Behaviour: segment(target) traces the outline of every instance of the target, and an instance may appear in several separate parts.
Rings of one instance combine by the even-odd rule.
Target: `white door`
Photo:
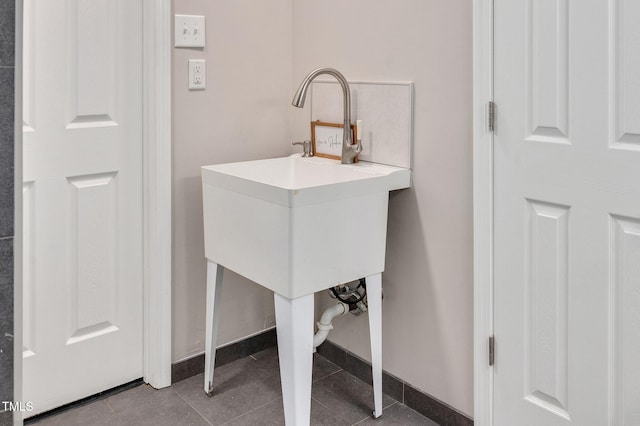
[[[25,0],[24,57],[24,352],[23,401],[33,401],[35,414],[141,377],[142,369],[142,112],[141,104],[142,46],[141,0]]]
[[[494,142],[494,329],[496,341],[494,416],[496,426],[533,425],[574,425],[579,426],[640,425],[640,4],[639,0],[495,0],[495,30],[494,96],[497,106],[497,125]]]

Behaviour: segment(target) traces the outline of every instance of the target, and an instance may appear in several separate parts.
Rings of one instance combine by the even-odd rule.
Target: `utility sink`
[[[384,269],[389,191],[410,187],[411,170],[370,163],[355,163],[356,156],[362,151],[362,139],[357,133],[343,132],[341,161],[299,155],[279,158],[202,167],[205,251],[207,262],[207,293],[204,391],[210,396],[214,390],[213,381],[223,273],[229,269],[273,291],[285,424],[289,426],[306,426],[310,424],[314,331],[314,293],[344,283],[364,278],[366,286],[366,300],[370,334],[374,407],[374,418],[382,416],[382,273]],[[316,69],[307,75],[294,95],[292,106],[303,107],[307,90],[311,82],[320,75],[330,75],[338,80],[343,92],[344,130],[351,126],[349,83],[339,71],[326,67]],[[358,132],[364,133],[358,119]]]
[[[371,163],[342,164],[338,161],[318,157],[306,158],[298,156],[208,166],[202,167],[205,250],[207,261],[207,297],[204,390],[210,395],[214,392],[213,377],[223,271],[229,269],[273,291],[285,421],[287,425],[308,426],[310,421],[312,358],[314,346],[314,292],[365,277],[371,346],[372,371],[374,394],[374,418],[382,415],[382,274],[385,264],[385,256],[389,191],[410,187],[411,170]]]
[[[411,187],[411,170],[367,162],[344,165],[340,161],[316,157],[306,158],[295,156],[208,166],[202,166],[205,249],[207,259],[250,279],[289,299],[300,297],[343,283],[384,271],[389,191]]]

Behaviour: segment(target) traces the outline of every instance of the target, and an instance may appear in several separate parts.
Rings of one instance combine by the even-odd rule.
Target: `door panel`
[[[612,74],[612,97],[611,102],[614,113],[614,120],[612,128],[613,133],[611,137],[613,147],[624,149],[640,150],[640,90],[638,86],[640,82],[640,56],[637,52],[640,48],[640,30],[637,25],[640,14],[640,2],[633,0],[612,0],[612,17],[614,24],[612,34],[611,61],[614,68]]]
[[[71,215],[70,260],[72,273],[70,283],[70,337],[65,344],[70,345],[106,333],[118,331],[115,306],[126,301],[118,301],[115,283],[117,283],[117,226],[116,211],[118,190],[115,172],[99,174],[67,178]]]
[[[526,5],[527,25],[526,49],[527,55],[526,75],[527,97],[526,125],[530,132],[527,140],[568,143],[568,59],[567,55],[568,45],[568,0],[548,1],[528,0]]]
[[[495,0],[494,98],[497,105],[497,128],[494,137],[494,312],[496,347],[494,410],[495,425],[640,425],[640,364],[637,360],[640,301],[640,256],[638,226],[640,222],[640,64],[640,6],[636,0]]]
[[[613,329],[611,339],[611,357],[613,368],[611,379],[611,388],[613,399],[613,414],[614,424],[625,425],[631,425],[640,424],[640,370],[637,366],[639,361],[640,345],[640,220],[611,215],[610,219],[611,233],[611,275],[612,321]]]
[[[568,383],[568,347],[567,342],[568,306],[567,302],[568,286],[569,207],[531,200],[527,200],[525,229],[524,272],[526,278],[524,293],[524,368],[525,398],[532,403],[547,407],[559,414],[567,417]]]
[[[140,0],[25,0],[24,50],[24,307],[24,400],[32,401],[35,409],[31,415],[77,400],[142,376],[142,73],[142,13]]]

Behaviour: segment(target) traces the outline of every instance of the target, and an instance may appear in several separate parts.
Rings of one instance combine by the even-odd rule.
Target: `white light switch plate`
[[[175,14],[174,37],[174,47],[205,47],[205,17],[200,15],[185,15]]]
[[[203,59],[192,59],[188,61],[188,69],[189,81],[188,86],[190,90],[198,90],[206,88],[206,61]]]

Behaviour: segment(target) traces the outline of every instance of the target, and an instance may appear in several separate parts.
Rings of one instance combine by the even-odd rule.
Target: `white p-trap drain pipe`
[[[317,324],[318,330],[313,339],[314,350],[325,341],[331,329],[333,329],[332,322],[333,318],[340,315],[344,315],[349,312],[349,305],[341,302],[338,302],[337,304],[326,309],[323,313],[320,320]]]

